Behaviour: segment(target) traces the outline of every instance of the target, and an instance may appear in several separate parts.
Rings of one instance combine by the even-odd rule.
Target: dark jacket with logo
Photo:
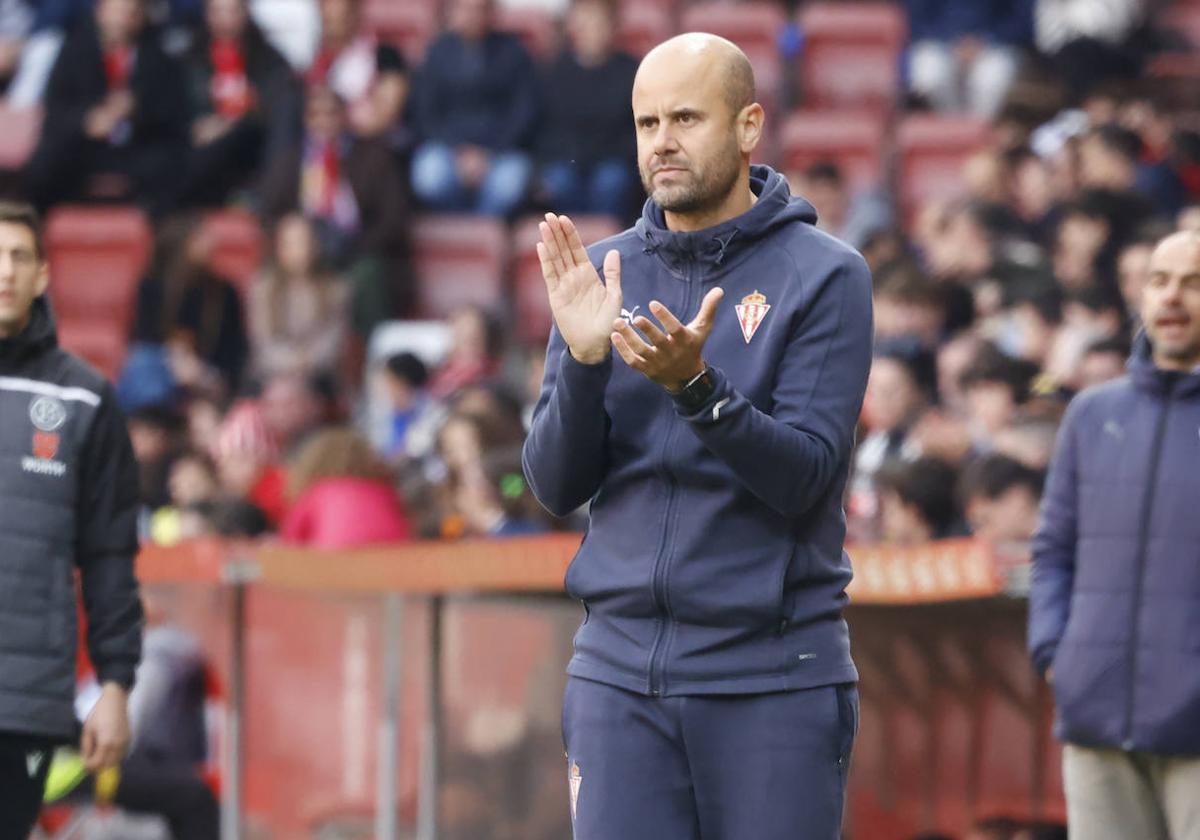
[[[808,202],[790,196],[785,179],[767,167],[754,166],[750,177],[758,202],[740,217],[695,233],[670,232],[658,207],[648,200],[638,226],[589,249],[597,267],[611,248],[620,251],[624,308],[640,315],[655,298],[686,322],[695,316],[704,293],[718,284],[725,292],[703,354],[716,371],[716,392],[699,410],[687,414],[659,387],[615,357],[593,367],[576,363],[556,330],[550,339],[545,379],[524,453],[525,470],[538,500],[560,516],[590,501],[590,526],[566,579],[567,588],[588,610],[568,673],[652,695],[747,693],[796,689],[857,680],[842,612],[852,568],[843,550],[845,524],[841,500],[872,351],[871,280],[859,254],[814,227],[816,216]]]
[[[100,681],[131,685],[140,653],[142,611],[132,566],[136,551],[137,471],[125,425],[107,381],[90,366],[58,347],[52,317],[43,296],[35,301],[30,325],[18,336],[0,341],[0,732],[27,734],[66,740],[75,734],[74,695],[76,680],[76,606],[75,571],[79,571],[88,628],[88,650]]]
[[[1041,521],[1034,542],[1034,570],[1029,623],[1029,649],[1039,671],[1052,667],[1059,737],[1074,743],[1162,753],[1200,755],[1200,373],[1170,373],[1154,368],[1145,337],[1138,340],[1125,377],[1086,391],[1073,401],[1062,425],[1042,504]]]

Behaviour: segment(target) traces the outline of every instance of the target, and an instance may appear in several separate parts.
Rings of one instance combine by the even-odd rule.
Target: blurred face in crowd
[[[984,540],[996,543],[1026,542],[1031,539],[1037,526],[1039,498],[1025,485],[1016,485],[1008,489],[992,500],[980,495],[968,500],[967,519],[975,536]]]
[[[482,40],[493,28],[494,8],[493,0],[452,0],[448,18],[449,28],[465,40],[472,41]]]
[[[263,420],[268,430],[287,447],[295,443],[303,434],[318,425],[322,420],[323,408],[320,401],[301,376],[286,374],[274,377],[265,384],[261,400]]]
[[[570,8],[566,22],[567,32],[574,51],[584,64],[597,64],[604,60],[612,51],[616,25],[612,7],[603,0],[577,0]]]
[[[321,0],[319,10],[321,22],[321,31],[323,40],[335,44],[342,44],[351,40],[355,35],[358,29],[359,0]]]
[[[1012,190],[1015,207],[1021,217],[1030,221],[1041,220],[1049,211],[1054,202],[1054,194],[1050,167],[1040,157],[1030,156],[1019,161],[1012,174]]]
[[[907,367],[895,359],[879,357],[873,360],[864,401],[863,418],[872,431],[890,431],[899,428],[909,421],[923,403],[923,398]]]
[[[982,381],[973,384],[965,391],[967,409],[976,431],[992,437],[1010,423],[1017,411],[1018,406],[1010,387],[1002,382]]]
[[[242,37],[245,29],[248,17],[245,5],[245,0],[207,0],[206,7],[206,19],[209,31],[214,38],[235,39]]]
[[[99,0],[96,6],[96,20],[102,43],[110,46],[129,45],[137,38],[144,24],[144,15],[143,0]]]
[[[918,508],[914,505],[907,503],[896,491],[888,489],[880,493],[880,513],[881,541],[892,546],[903,547],[923,544],[933,538],[932,530],[922,517]]]
[[[1091,387],[1120,377],[1124,374],[1125,366],[1125,360],[1120,354],[1112,352],[1091,352],[1086,354],[1081,362],[1078,376],[1080,389]]]
[[[478,361],[486,360],[488,356],[486,316],[477,309],[468,307],[455,312],[451,319],[453,356],[460,359]]]
[[[994,452],[1011,458],[1032,469],[1045,470],[1050,462],[1055,443],[1057,426],[1053,423],[1008,426],[1000,430],[994,438]]]
[[[1124,190],[1132,187],[1135,179],[1136,171],[1134,165],[1126,158],[1108,146],[1094,135],[1084,138],[1080,145],[1080,178],[1083,186],[1090,187]]]
[[[214,499],[218,495],[219,485],[216,476],[209,464],[202,459],[194,456],[187,456],[177,459],[171,468],[168,481],[172,503],[179,508]]]
[[[275,237],[276,262],[285,276],[300,277],[308,275],[315,265],[318,245],[311,225],[301,214],[289,214],[280,221]]]
[[[189,264],[199,266],[208,265],[215,246],[214,238],[211,230],[205,222],[199,222],[189,232],[183,246],[185,259]]]
[[[919,339],[924,346],[934,347],[942,330],[944,319],[944,310],[939,306],[933,303],[905,300],[894,296],[882,295],[875,300],[875,334],[877,339],[911,336]]]
[[[1149,281],[1143,293],[1142,318],[1152,346],[1155,363],[1159,368],[1189,372],[1200,365],[1200,234],[1185,232],[1172,235],[1159,244],[1151,257]]]
[[[818,227],[824,230],[836,232],[841,226],[848,209],[849,199],[843,184],[836,179],[827,177],[807,177],[802,173],[792,173],[788,178],[793,194],[802,196],[814,206],[818,214]]]
[[[1007,203],[1010,197],[1008,190],[1008,174],[1004,164],[999,155],[993,151],[985,150],[974,153],[964,164],[962,174],[969,195],[973,198],[985,201],[1000,203]]]
[[[442,459],[452,474],[461,476],[478,467],[482,460],[482,444],[477,427],[466,417],[452,415],[445,423],[439,436],[440,452]]]
[[[937,363],[938,375],[938,392],[941,402],[953,409],[964,408],[965,396],[960,386],[961,377],[976,356],[979,346],[979,339],[970,332],[965,332],[941,346],[938,351]]]
[[[13,337],[19,334],[28,323],[33,300],[45,291],[48,284],[48,272],[39,252],[33,232],[24,225],[0,221],[0,339]]]
[[[142,465],[159,463],[167,456],[172,444],[172,437],[169,431],[159,423],[151,422],[141,418],[132,417],[127,424],[131,445],[137,462]]]
[[[321,143],[334,141],[342,135],[345,125],[345,116],[344,105],[331,90],[324,88],[315,88],[309,94],[305,107],[305,125],[307,134],[311,140]]]
[[[1088,286],[1094,281],[1096,258],[1109,236],[1109,224],[1102,219],[1079,213],[1073,213],[1065,218],[1059,226],[1053,263],[1056,277],[1069,288],[1076,289]]]
[[[1122,250],[1118,258],[1117,267],[1120,291],[1128,312],[1135,313],[1140,310],[1143,291],[1149,280],[1150,272],[1150,258],[1154,248],[1151,244],[1138,242],[1131,245]]]
[[[640,175],[647,194],[667,213],[686,218],[703,219],[727,202],[747,170],[749,156],[759,139],[763,110],[756,104],[735,105],[753,97],[753,83],[738,87],[737,58],[731,46],[708,36],[681,36],[655,48],[642,63],[635,79],[632,99]]]

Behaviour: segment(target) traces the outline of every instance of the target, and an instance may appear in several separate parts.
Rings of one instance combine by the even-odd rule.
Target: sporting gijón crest
[[[735,309],[745,342],[749,343],[769,311],[771,307],[766,301],[766,296],[757,291],[742,298],[741,303],[736,305]]]

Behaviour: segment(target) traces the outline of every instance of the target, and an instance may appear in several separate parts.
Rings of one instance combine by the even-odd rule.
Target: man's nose
[[[660,124],[654,136],[654,152],[659,155],[668,154],[677,150],[677,144],[673,133],[669,125],[664,122]]]

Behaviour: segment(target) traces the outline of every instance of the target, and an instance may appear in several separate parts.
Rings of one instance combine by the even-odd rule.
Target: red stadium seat
[[[962,168],[968,157],[986,145],[990,129],[986,122],[971,117],[917,114],[905,118],[899,125],[897,136],[899,159],[899,199],[907,220],[912,220],[919,209],[930,201],[955,198],[963,193]]]
[[[746,53],[753,66],[759,99],[768,105],[778,101],[783,72],[778,46],[779,35],[786,25],[786,18],[780,3],[774,2],[755,2],[733,3],[726,0],[718,0],[688,7],[683,12],[681,22],[682,31],[697,31],[713,33],[734,42]]]
[[[550,59],[558,48],[557,22],[547,10],[534,7],[503,7],[497,9],[497,28],[515,34],[535,60],[542,61]]]
[[[438,5],[436,0],[368,0],[363,4],[362,13],[364,26],[380,40],[398,47],[412,63],[419,63],[422,59],[426,49],[438,30]]]
[[[878,187],[884,179],[884,149],[886,138],[886,119],[878,113],[858,111],[819,111],[796,111],[787,118],[782,129],[781,154],[783,169],[787,172],[803,169],[817,162],[828,161],[837,165],[850,185],[857,189]]]
[[[64,323],[78,322],[108,325],[119,335],[126,336],[132,319],[135,291],[149,258],[152,244],[152,234],[147,221],[140,211],[129,207],[62,207],[50,213],[45,228],[45,241],[50,273],[50,295],[58,320]]]
[[[805,7],[800,16],[804,47],[801,63],[801,78],[806,106],[824,106],[872,103],[882,107],[890,107],[897,97],[899,88],[900,55],[907,37],[906,21],[898,4],[873,2],[857,3],[816,2]]]
[[[20,170],[25,164],[31,155],[39,137],[42,119],[42,110],[38,108],[17,109],[0,105],[0,126],[4,127],[0,134],[0,170]]]
[[[675,28],[670,11],[663,5],[647,3],[636,3],[626,2],[620,7],[617,39],[620,47],[639,59],[655,46],[675,34]]]
[[[65,349],[80,356],[93,365],[110,380],[114,381],[121,371],[127,351],[127,330],[121,325],[95,319],[60,319],[57,324],[59,344]]]
[[[418,304],[423,315],[434,318],[444,318],[463,305],[494,306],[502,302],[508,251],[508,236],[504,224],[495,218],[480,216],[431,216],[418,219],[413,228],[414,261],[418,286]]]
[[[252,215],[243,211],[227,210],[210,213],[205,220],[206,229],[213,239],[213,252],[209,264],[216,273],[233,282],[244,298],[251,282],[262,262],[264,250],[264,237],[260,222]]]
[[[519,339],[528,343],[544,342],[549,334],[552,320],[545,285],[535,247],[540,238],[538,227],[541,217],[530,217],[520,221],[515,227],[513,242],[513,272],[515,291],[516,330]],[[572,218],[585,245],[590,245],[622,231],[616,219],[606,216],[580,216]]]

